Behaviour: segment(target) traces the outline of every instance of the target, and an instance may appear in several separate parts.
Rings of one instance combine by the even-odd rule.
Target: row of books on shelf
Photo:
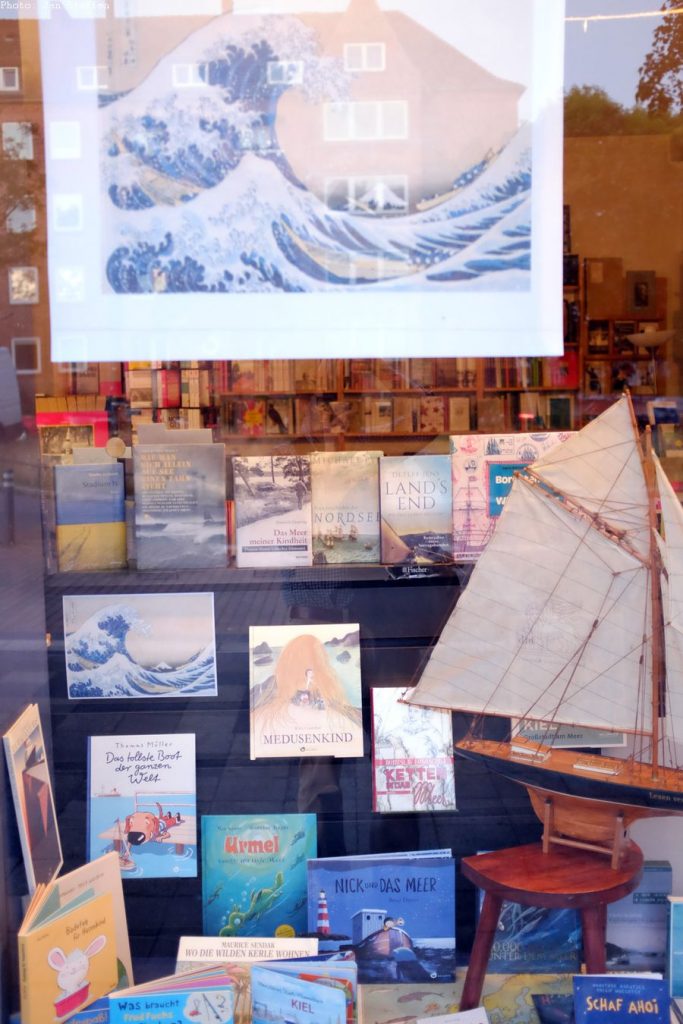
[[[496,435],[451,435],[451,454],[386,456],[380,451],[315,452],[310,455],[233,456],[230,462],[233,500],[226,503],[226,452],[222,443],[197,443],[196,434],[162,430],[163,443],[139,444],[132,449],[133,498],[126,500],[124,465],[94,447],[72,447],[65,465],[51,455],[44,471],[44,513],[49,568],[65,571],[122,569],[130,562],[140,569],[218,568],[226,566],[234,548],[238,568],[270,568],[357,563],[417,566],[476,560],[494,529],[516,472],[571,436],[567,432]]]
[[[484,388],[546,388],[575,389],[579,387],[579,356],[578,349],[568,349],[562,357],[527,357],[485,358],[484,363],[483,380]]]

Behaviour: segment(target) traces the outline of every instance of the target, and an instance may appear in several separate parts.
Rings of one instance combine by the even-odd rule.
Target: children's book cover
[[[38,907],[30,920],[25,920],[19,932],[20,985],[22,1024],[46,1024],[51,1021],[64,1021],[74,1013],[114,989],[118,980],[116,942],[112,894],[104,892],[88,897],[84,896],[54,911],[49,904]]]
[[[313,543],[313,564],[369,562],[378,562],[380,557],[379,488],[379,460],[382,453],[378,451],[351,451],[347,452],[316,452],[311,455]]]
[[[452,490],[450,460],[448,455],[419,455],[406,457],[394,456],[382,458],[380,464],[381,561],[388,564],[407,563],[426,564],[452,562]]]
[[[318,938],[272,936],[268,937],[242,936],[214,936],[205,934],[201,936],[182,936],[179,940],[175,969],[176,973],[193,969],[199,966],[214,963],[254,962],[272,960],[303,959],[318,956]],[[210,895],[216,900],[220,897],[220,881]]]
[[[317,855],[316,815],[312,814],[261,815],[202,815],[202,876],[203,930],[207,936],[235,937],[303,935],[307,928],[307,861]]]
[[[667,958],[667,977],[669,981],[671,998],[683,999],[683,897],[673,897],[668,897],[669,907]]]
[[[550,433],[484,434],[450,435],[450,444],[453,486],[453,551],[455,561],[476,561],[492,535],[512,485],[515,471],[535,461],[556,445],[571,436],[570,432]]]
[[[572,973],[581,969],[582,933],[578,912],[574,910],[524,906],[504,899],[502,906],[489,959],[490,972],[517,974],[521,963],[529,973]],[[479,910],[483,899],[483,893],[479,892]]]
[[[646,861],[641,879],[636,889],[627,896],[607,906],[606,945],[607,966],[609,970],[636,971],[663,971],[666,965],[669,904],[668,897],[672,891],[672,865],[667,861]]]
[[[68,595],[63,598],[67,691],[70,699],[134,698],[189,697],[215,696],[217,692],[216,654],[213,593],[201,593]]]
[[[573,979],[575,1024],[625,1024],[632,1021],[641,1024],[670,1024],[668,983],[662,978],[622,974],[575,975]]]
[[[57,560],[59,571],[108,570],[124,568],[127,562],[123,465],[114,461],[110,464],[58,465],[54,467],[54,487]]]
[[[3,737],[5,753],[29,891],[33,893],[38,883],[47,883],[57,875],[63,863],[60,839],[55,810],[52,783],[47,759],[38,705],[32,704],[27,706]]]
[[[238,567],[263,567],[268,568],[311,564],[311,479],[310,460],[308,456],[265,456],[233,457],[233,466],[236,526],[236,556]]]
[[[135,446],[133,450],[135,497],[135,530],[138,569],[147,569],[224,567],[227,562],[225,450],[223,444],[149,444]]]
[[[343,989],[286,975],[263,966],[254,966],[251,971],[252,1011],[253,1024],[342,1024],[346,1019],[346,997]]]
[[[412,856],[327,858],[309,861],[308,870],[308,897],[309,933],[318,935],[321,952],[352,952],[358,962],[359,983],[433,981],[452,981],[455,975],[455,867],[451,857],[427,857],[415,852]]]
[[[335,960],[317,958],[312,960],[264,963],[263,967],[286,976],[335,988],[344,993],[346,1006],[346,1024],[353,1024],[357,1019],[358,966],[353,959]]]
[[[306,626],[251,626],[249,632],[250,683],[250,724],[251,758],[317,756],[358,757],[363,755],[362,710],[359,625],[347,623]]]
[[[212,975],[208,973],[195,978],[172,976],[139,988],[109,995],[109,1024],[137,1024],[141,1022],[167,1022],[171,1024],[233,1024],[235,1003],[234,986],[226,975]]]
[[[456,800],[453,755],[452,721],[450,712],[405,704],[402,699],[410,693],[404,688],[387,687],[371,689],[372,718],[373,810],[379,812],[456,810]]]
[[[122,877],[127,878],[174,877],[196,877],[197,871],[196,791],[195,778],[195,738],[193,734],[146,735],[90,736],[88,753],[88,858],[92,860],[111,849],[117,851]]]

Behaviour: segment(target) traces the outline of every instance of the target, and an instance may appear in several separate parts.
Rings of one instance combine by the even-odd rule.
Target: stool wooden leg
[[[503,901],[500,897],[488,891],[485,893],[477,927],[460,1003],[460,1011],[479,1007],[484,979]]]
[[[596,904],[595,906],[583,908],[581,913],[583,936],[584,957],[588,974],[600,974],[606,972],[606,952],[605,948],[606,934],[606,920],[607,912],[605,904]]]

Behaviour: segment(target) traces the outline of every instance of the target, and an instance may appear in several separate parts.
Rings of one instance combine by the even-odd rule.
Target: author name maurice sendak
[[[353,734],[350,732],[304,732],[299,733],[262,735],[261,742],[265,745],[311,744],[316,743],[322,744],[329,743],[349,743],[353,741]]]

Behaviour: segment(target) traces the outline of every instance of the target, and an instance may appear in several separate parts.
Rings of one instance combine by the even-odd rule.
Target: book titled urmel
[[[447,563],[452,561],[452,490],[450,457],[446,455],[423,455],[425,456],[387,457],[380,460],[381,561],[388,564],[412,563],[417,564]]]
[[[356,757],[363,755],[359,625],[350,622],[301,626],[251,626],[249,632],[250,683],[250,758],[319,756]]]
[[[455,871],[453,859],[446,853],[438,855],[433,851],[390,856],[357,856],[311,860],[308,864],[308,897],[309,933],[318,935],[320,953],[352,953],[358,964],[359,983],[411,983],[417,981],[451,982],[455,976]]]
[[[208,936],[240,937],[257,936],[303,935],[307,926],[307,886],[306,863],[317,854],[316,816],[312,814],[202,815],[202,893],[204,934]]]
[[[169,444],[136,445],[133,452],[135,495],[135,531],[138,569],[223,567],[227,562],[225,453],[223,444]]]

